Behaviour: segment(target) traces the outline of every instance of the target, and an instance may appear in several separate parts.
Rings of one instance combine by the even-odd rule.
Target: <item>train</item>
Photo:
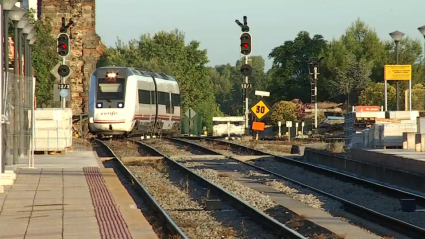
[[[88,113],[88,120],[89,132],[98,137],[115,137],[152,136],[174,136],[180,134],[181,108],[181,102],[179,84],[175,78],[167,74],[141,69],[129,67],[107,66],[96,69],[91,76],[90,83]]]

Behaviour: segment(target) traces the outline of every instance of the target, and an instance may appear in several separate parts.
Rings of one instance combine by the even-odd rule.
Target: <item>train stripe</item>
[[[94,121],[94,123],[99,124],[118,124],[125,123],[127,122],[117,121]]]

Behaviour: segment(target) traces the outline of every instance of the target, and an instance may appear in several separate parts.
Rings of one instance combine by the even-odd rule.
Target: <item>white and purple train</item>
[[[89,129],[91,133],[101,137],[116,136],[125,136],[123,137],[146,135],[175,135],[180,133],[180,103],[181,105],[179,85],[176,80],[171,76],[161,73],[127,67],[108,66],[97,68],[91,77],[90,85],[88,114],[89,120]]]

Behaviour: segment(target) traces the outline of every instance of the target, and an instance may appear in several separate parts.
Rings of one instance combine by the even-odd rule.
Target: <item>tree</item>
[[[272,70],[273,74],[270,84],[271,99],[276,101],[283,99],[290,99],[297,98],[308,103],[310,100],[310,90],[311,88],[307,62],[312,58],[320,56],[321,52],[326,46],[326,42],[321,35],[314,35],[312,39],[307,31],[301,31],[293,41],[287,41],[282,45],[274,48],[269,55],[269,58],[273,58]]]
[[[384,83],[370,83],[368,87],[363,90],[360,94],[359,99],[359,103],[360,105],[371,106],[384,106],[385,102],[384,101]],[[395,110],[396,106],[396,90],[394,86],[388,85],[387,88],[387,96],[388,110]]]
[[[152,36],[149,34],[143,34],[139,40],[131,40],[128,45],[123,44],[119,39],[116,48],[111,48],[107,50],[98,65],[100,66],[109,65],[118,65],[148,69],[166,73],[171,75],[178,81],[181,95],[182,108],[181,109],[184,113],[190,106],[203,117],[204,124],[211,130],[212,128],[212,117],[221,113],[216,102],[214,91],[214,86],[211,80],[211,69],[205,66],[209,61],[207,55],[207,51],[198,49],[201,44],[196,41],[192,41],[186,46],[184,34],[176,29],[170,32],[161,31],[156,33]]]
[[[36,91],[37,103],[39,107],[48,104],[48,102],[52,100],[53,90],[53,85],[55,81],[54,77],[49,71],[58,63],[59,59],[57,53],[56,44],[56,40],[51,36],[52,28],[51,20],[47,18],[45,19],[36,21],[34,17],[35,11],[34,9],[31,9],[28,14],[29,19],[35,26],[37,38],[32,48],[32,65],[35,73],[36,83]]]
[[[334,87],[338,93],[342,94],[347,95],[347,106],[351,105],[350,104],[350,94],[356,90],[361,90],[365,88],[370,81],[371,70],[368,64],[364,58],[362,58],[358,61],[355,56],[356,55],[350,54],[352,55],[347,55],[347,69],[344,70],[336,69],[336,73],[338,81],[337,82],[333,81]]]
[[[425,101],[424,103],[425,95],[425,89],[423,85],[421,84],[415,84],[412,88],[412,110],[424,110],[425,108]]]
[[[297,118],[297,107],[296,103],[288,101],[280,101],[275,103],[272,107],[272,112],[269,120],[273,125],[277,125],[277,121],[281,121],[283,125],[287,121],[295,121]]]

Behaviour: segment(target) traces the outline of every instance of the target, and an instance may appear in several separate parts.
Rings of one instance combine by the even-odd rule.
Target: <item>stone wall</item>
[[[68,65],[72,68],[73,74],[67,79],[71,89],[71,107],[74,115],[83,113],[87,113],[88,105],[88,92],[90,80],[90,76],[95,69],[98,59],[102,55],[106,48],[101,42],[100,37],[96,34],[95,27],[95,0],[39,0],[41,9],[39,9],[40,19],[50,18],[53,26],[53,30],[52,35],[56,38],[59,32],[62,22],[61,18],[65,16],[66,25],[71,17],[75,24],[67,30],[71,40],[71,50],[69,55],[66,60]]]

